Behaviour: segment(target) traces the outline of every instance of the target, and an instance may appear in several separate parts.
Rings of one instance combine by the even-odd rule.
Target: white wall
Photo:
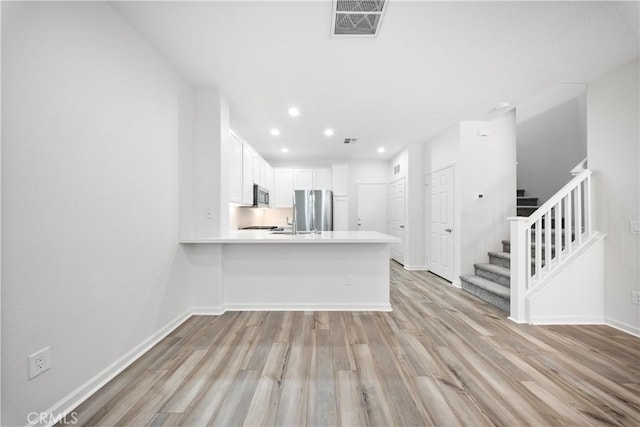
[[[587,99],[588,129],[588,167],[594,171],[594,196],[596,207],[595,229],[606,234],[604,254],[604,314],[607,322],[625,330],[640,334],[640,306],[631,303],[631,290],[640,290],[640,236],[630,234],[630,220],[640,220],[640,164],[639,99],[638,90],[639,62],[636,60],[589,84]]]
[[[2,2],[2,205],[2,295],[2,425],[24,425],[29,411],[45,411],[145,340],[184,314],[193,305],[191,290],[185,283],[187,256],[177,244],[179,224],[178,188],[181,145],[190,139],[194,93],[106,3],[58,3]],[[27,355],[51,345],[51,369],[31,381],[27,381]]]
[[[461,237],[461,168],[459,167],[460,155],[460,126],[457,124],[445,132],[431,140],[424,146],[424,165],[425,179],[432,173],[439,171],[452,165],[454,169],[454,222],[453,227],[454,249],[454,259],[452,283],[460,287]],[[431,247],[426,227],[429,222],[429,217],[430,209],[425,209],[425,265],[428,265],[429,254],[427,249]],[[429,199],[426,195],[426,185],[423,189],[425,196],[425,206],[430,203]]]
[[[526,195],[539,198],[539,206],[550,198],[572,178],[570,171],[587,156],[586,115],[586,84],[575,84],[565,83],[556,85],[518,106],[516,115],[517,125],[517,176],[518,188],[526,188]]]
[[[487,251],[501,251],[501,240],[509,239],[509,225],[505,218],[516,215],[516,137],[515,112],[511,111],[492,121],[472,122],[460,122],[460,162],[461,184],[461,275],[474,274],[474,263],[488,263]],[[480,128],[490,130],[490,136],[478,136],[477,132]],[[481,193],[485,196],[481,199],[473,198],[475,193]]]

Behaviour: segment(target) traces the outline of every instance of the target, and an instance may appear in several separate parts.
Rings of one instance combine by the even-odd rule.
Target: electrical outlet
[[[635,290],[633,291],[632,292],[632,302],[635,304],[639,304],[640,306],[640,291]]]
[[[47,347],[33,354],[28,356],[29,379],[32,379],[44,372],[50,368],[50,347]]]
[[[353,275],[347,275],[346,278],[346,285],[349,286],[353,286],[354,284],[354,279]]]
[[[215,217],[213,208],[209,208],[211,207],[205,209],[205,218],[208,220],[214,219],[214,217]]]

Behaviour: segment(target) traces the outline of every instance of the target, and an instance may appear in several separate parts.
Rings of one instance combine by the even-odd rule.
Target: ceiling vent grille
[[[332,28],[331,36],[338,37],[348,36],[373,37],[377,37],[388,0],[333,0]]]

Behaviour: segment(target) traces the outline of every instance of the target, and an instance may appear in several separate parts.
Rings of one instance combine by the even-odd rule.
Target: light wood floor
[[[194,316],[75,410],[80,424],[133,426],[198,425],[361,426],[424,426],[609,425],[640,426],[640,340],[606,326],[564,326],[534,327],[508,322],[504,313],[455,288],[430,273],[407,271],[392,263],[392,312],[230,312],[218,317]]]

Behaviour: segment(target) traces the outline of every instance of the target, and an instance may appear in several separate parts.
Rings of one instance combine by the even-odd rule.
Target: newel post
[[[531,250],[528,242],[526,230],[527,217],[510,217],[506,219],[510,222],[510,268],[511,272],[510,281],[510,319],[518,323],[525,323],[528,321],[525,311],[525,301],[527,273],[527,250]]]

